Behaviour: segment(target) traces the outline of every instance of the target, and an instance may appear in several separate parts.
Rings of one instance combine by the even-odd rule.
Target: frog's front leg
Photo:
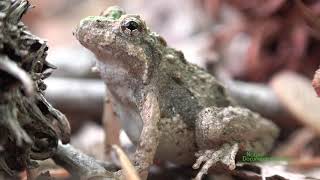
[[[205,174],[209,168],[219,162],[226,166],[232,171],[235,167],[235,158],[239,150],[240,151],[252,151],[260,154],[264,154],[270,150],[274,141],[278,134],[278,128],[271,122],[263,118],[259,115],[247,109],[239,107],[229,107],[224,107],[226,108],[210,107],[206,108],[200,112],[195,122],[195,127],[196,141],[200,151],[196,155],[198,159],[197,160],[193,167],[197,169],[204,162],[202,168],[196,178],[199,179]]]
[[[158,123],[160,119],[160,111],[158,102],[157,97],[154,92],[152,92],[147,94],[146,99],[143,105],[141,112],[141,117],[143,121],[143,128],[140,137],[139,143],[136,150],[135,155],[135,164],[141,179],[146,179],[148,175],[149,166],[153,164],[153,160],[158,146],[161,134],[158,127]]]
[[[201,180],[202,176],[207,173],[207,172],[211,166],[212,166],[218,162],[220,162],[231,170],[235,169],[236,165],[235,164],[235,160],[239,147],[238,143],[235,143],[231,145],[227,143],[223,144],[221,148],[217,149],[205,150],[201,150],[195,154],[197,158],[197,160],[195,164],[194,162],[193,168],[195,169],[199,169],[202,163],[204,163],[197,175],[195,179],[197,180]]]

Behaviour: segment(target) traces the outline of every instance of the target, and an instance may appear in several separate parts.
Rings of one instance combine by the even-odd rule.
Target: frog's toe
[[[219,153],[216,151],[212,150],[208,150],[202,151],[202,150],[198,152],[194,155],[198,158],[197,159],[193,166],[193,169],[199,169],[199,167],[200,167],[202,163],[209,161],[214,153]]]
[[[231,170],[235,169],[236,167],[235,160],[237,153],[239,149],[239,145],[237,143],[232,145],[227,144],[225,145],[224,154],[222,156],[221,162],[225,165]]]
[[[126,179],[139,179],[143,180],[147,179],[148,173],[148,169],[140,167],[141,166],[136,165],[132,167],[134,168],[132,169],[128,169],[128,167],[122,167],[126,169],[123,169],[119,170],[113,173],[115,179],[121,179],[119,180]]]
[[[119,170],[113,173],[113,174],[116,180],[117,179],[124,179],[123,171],[121,170]]]
[[[239,148],[238,144],[237,143],[232,145],[228,144],[224,144],[220,149],[216,150],[210,150],[200,151],[196,153],[197,160],[193,166],[194,169],[197,169],[204,163],[200,170],[195,178],[195,180],[199,180],[201,179],[203,175],[207,174],[209,168],[216,164],[217,162],[221,162],[224,166],[225,165],[231,170],[235,169],[235,158]]]

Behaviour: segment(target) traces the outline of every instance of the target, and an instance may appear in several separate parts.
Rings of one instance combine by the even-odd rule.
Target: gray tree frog
[[[154,158],[162,160],[167,160],[178,164],[193,165],[196,169],[202,167],[196,178],[200,180],[210,167],[220,162],[230,169],[234,169],[237,152],[252,151],[263,154],[270,150],[278,133],[278,128],[274,124],[248,109],[233,106],[222,85],[211,75],[202,69],[186,61],[182,52],[169,47],[164,39],[156,33],[151,31],[146,25],[143,19],[138,15],[125,14],[123,10],[118,7],[111,7],[99,16],[91,16],[82,20],[76,29],[75,36],[83,46],[92,51],[98,59],[97,66],[101,76],[105,81],[112,102],[123,128],[130,138],[137,146],[135,161],[139,172],[144,179],[147,175],[148,168],[153,162]]]

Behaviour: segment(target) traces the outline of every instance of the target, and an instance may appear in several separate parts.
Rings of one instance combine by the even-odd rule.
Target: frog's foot
[[[115,179],[124,179],[123,170],[119,170],[113,173]]]
[[[118,178],[113,175],[115,174],[110,174],[109,172],[103,171],[93,171],[88,174],[82,175],[81,174],[80,180],[117,180]]]
[[[199,169],[202,163],[204,163],[200,170],[195,178],[195,180],[199,180],[201,179],[203,175],[207,174],[208,169],[212,166],[218,162],[220,162],[224,165],[225,165],[231,170],[235,169],[236,165],[235,164],[235,158],[237,153],[239,149],[239,147],[237,143],[236,143],[232,145],[228,144],[224,144],[220,149],[216,150],[206,150],[200,151],[195,154],[197,158],[196,162],[193,166],[194,169]]]
[[[113,173],[115,179],[121,179],[119,180],[129,179],[136,180],[140,179],[143,180],[147,179],[148,171],[148,169],[144,168],[143,170],[142,168],[138,166],[134,166],[133,169],[122,169],[117,171]],[[129,167],[124,167],[127,168]]]

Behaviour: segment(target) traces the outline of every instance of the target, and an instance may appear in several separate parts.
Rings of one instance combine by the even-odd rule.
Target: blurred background
[[[157,32],[166,39],[169,45],[183,51],[187,60],[204,68],[215,76],[226,85],[230,94],[240,104],[260,113],[264,116],[274,121],[281,129],[281,135],[273,152],[274,155],[290,157],[296,160],[292,166],[304,174],[319,175],[320,159],[320,145],[319,141],[320,129],[320,101],[312,87],[312,80],[320,62],[320,10],[320,1],[316,0],[253,0],[249,1],[233,0],[160,0],[155,1],[141,0],[57,0],[53,1],[29,0],[35,7],[27,13],[23,20],[32,32],[38,36],[47,40],[49,45],[48,60],[58,67],[52,77],[48,78],[46,95],[52,104],[66,114],[71,124],[74,136],[72,143],[77,147],[101,159],[105,158],[104,151],[105,129],[108,129],[106,119],[112,118],[111,111],[104,104],[105,87],[98,74],[91,69],[94,65],[95,58],[91,53],[82,47],[73,36],[72,32],[81,19],[90,15],[99,15],[101,11],[112,5],[119,5],[129,13],[140,14],[152,30]],[[319,82],[315,76],[314,86],[318,87]],[[123,142],[128,140],[122,133]],[[93,146],[102,148],[92,148]]]

